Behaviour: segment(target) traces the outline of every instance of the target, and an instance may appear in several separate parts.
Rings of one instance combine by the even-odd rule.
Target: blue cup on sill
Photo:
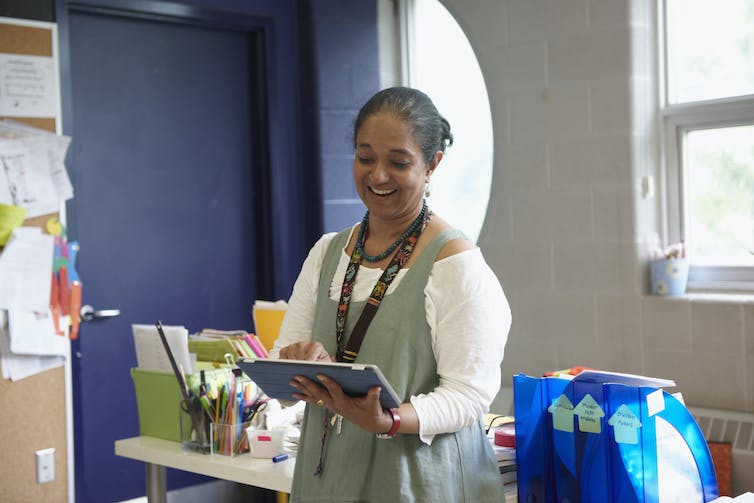
[[[656,295],[667,296],[676,296],[685,294],[687,284],[689,267],[689,262],[687,258],[671,258],[669,259],[659,259],[650,261],[651,287],[651,292]]]

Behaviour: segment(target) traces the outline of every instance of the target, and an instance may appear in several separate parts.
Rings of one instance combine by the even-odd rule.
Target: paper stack
[[[249,357],[268,358],[269,354],[258,337],[254,334],[242,330],[228,331],[212,329],[204,329],[201,333],[190,335],[188,344],[190,351],[196,354],[199,361],[208,361],[220,363],[233,363],[242,357]]]
[[[487,437],[494,452],[501,477],[506,496],[517,493],[517,467],[516,460],[515,439],[514,418],[510,416],[487,414],[484,419],[485,424],[487,428]]]
[[[143,324],[133,324],[132,329],[138,368],[146,371],[161,372],[173,374],[173,368],[155,326]],[[190,355],[188,347],[188,330],[183,326],[173,326],[163,325],[165,336],[176,363],[184,374],[189,374],[193,372],[195,359]]]

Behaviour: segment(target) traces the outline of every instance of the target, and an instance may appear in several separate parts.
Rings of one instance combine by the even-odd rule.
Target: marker
[[[289,455],[287,453],[283,453],[273,457],[272,460],[275,463],[277,463],[285,460],[288,459]]]

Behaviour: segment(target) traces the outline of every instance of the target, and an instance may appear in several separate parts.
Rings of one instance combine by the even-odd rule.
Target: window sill
[[[684,294],[675,296],[665,296],[650,294],[644,296],[646,299],[648,297],[666,300],[674,300],[688,302],[692,301],[703,302],[725,303],[730,304],[754,304],[754,293],[734,292],[700,292],[688,291]]]

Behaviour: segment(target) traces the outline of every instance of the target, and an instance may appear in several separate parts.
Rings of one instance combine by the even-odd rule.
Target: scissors
[[[209,424],[204,418],[203,411],[203,407],[199,398],[191,391],[189,399],[182,399],[180,402],[180,406],[183,411],[188,414],[191,419],[193,430],[197,432],[197,437],[196,441],[199,449],[208,448],[209,446]]]
[[[189,390],[182,372],[179,368],[176,362],[168,343],[160,321],[155,322],[156,327],[179,385],[180,391],[182,396],[181,407],[184,412],[188,413],[191,419],[193,430],[197,432],[200,446],[208,446],[207,439],[209,436],[205,428],[209,426],[203,420],[201,402],[192,391]]]
[[[268,403],[267,401],[259,401],[248,405],[244,410],[242,420],[243,423],[250,423],[256,416],[259,412],[263,410],[267,407]]]

